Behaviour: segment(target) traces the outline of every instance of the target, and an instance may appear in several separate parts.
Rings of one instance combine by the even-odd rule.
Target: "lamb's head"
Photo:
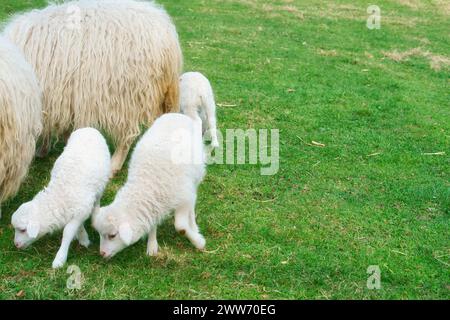
[[[100,236],[100,254],[107,259],[112,257],[125,248],[136,242],[139,238],[133,230],[129,220],[127,222],[127,215],[111,206],[101,208],[99,212],[93,218],[93,226],[98,232]]]
[[[22,249],[26,248],[44,235],[41,232],[41,228],[39,219],[37,217],[37,210],[36,204],[31,201],[23,204],[19,207],[17,211],[13,214],[11,222],[15,230],[15,234],[14,243],[18,249]]]

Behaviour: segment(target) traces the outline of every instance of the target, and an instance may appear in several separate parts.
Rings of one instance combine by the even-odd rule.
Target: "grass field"
[[[280,170],[275,176],[261,176],[256,165],[212,165],[199,191],[198,212],[200,227],[207,240],[207,253],[197,252],[186,239],[175,233],[172,221],[166,221],[159,230],[160,254],[155,259],[145,256],[145,241],[139,242],[110,261],[103,261],[98,253],[98,237],[89,225],[88,231],[94,243],[88,250],[73,243],[67,265],[77,264],[83,273],[84,285],[80,291],[66,290],[67,269],[53,271],[50,266],[60,244],[60,233],[43,239],[24,252],[17,251],[13,243],[13,229],[9,224],[11,215],[20,204],[30,199],[48,182],[50,171],[63,146],[58,144],[47,159],[35,161],[17,197],[4,204],[0,230],[0,299],[169,299],[450,299],[450,76],[450,7],[447,1],[381,0],[375,2],[381,9],[381,30],[369,30],[366,26],[368,1],[347,1],[166,0],[162,2],[177,24],[185,58],[185,70],[199,70],[209,77],[214,87],[218,105],[219,128],[275,128],[280,130]],[[0,4],[0,20],[17,11],[44,5],[44,1],[2,0]],[[369,290],[366,285],[369,265],[378,265],[381,271],[381,290]],[[108,204],[126,178],[126,168],[110,184],[101,203]]]

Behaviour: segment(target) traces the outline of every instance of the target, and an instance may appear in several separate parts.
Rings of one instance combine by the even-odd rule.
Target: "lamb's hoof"
[[[52,268],[54,269],[58,269],[64,266],[65,262],[64,260],[56,258],[53,262],[52,264]]]
[[[79,244],[84,247],[87,248],[90,246],[91,242],[88,240],[84,241],[79,241]]]
[[[158,247],[151,247],[149,248],[148,246],[147,251],[147,255],[152,257],[157,256],[158,252]]]
[[[198,250],[203,251],[205,250],[206,242],[206,241],[203,236],[200,235],[198,239],[196,240],[194,246],[195,244],[195,246]]]

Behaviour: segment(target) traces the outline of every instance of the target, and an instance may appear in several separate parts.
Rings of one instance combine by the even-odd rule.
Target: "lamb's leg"
[[[75,237],[82,224],[78,221],[72,219],[65,227],[63,232],[63,236],[61,246],[53,262],[52,266],[54,269],[62,267],[66,263],[69,249],[71,243]]]
[[[94,206],[91,216],[94,216],[98,214],[100,209],[101,199],[102,195],[100,194],[101,195],[97,195],[96,200],[94,204]]]
[[[42,137],[42,141],[40,146],[36,153],[36,156],[39,158],[43,158],[47,156],[49,152],[51,139],[51,135],[49,134],[44,134]]]
[[[157,234],[157,226],[155,225],[150,231],[149,235],[148,236],[147,251],[147,255],[152,256],[156,256],[158,251]]]
[[[189,220],[190,225],[193,231],[198,233],[199,232],[199,228],[196,222],[196,216],[194,208],[193,207],[190,211]]]
[[[191,204],[186,204],[179,207],[175,212],[175,228],[180,234],[185,235],[196,248],[202,251],[205,247],[206,242],[203,236],[199,233],[198,229],[193,228],[190,222],[191,210],[194,211],[194,206]]]
[[[114,177],[121,169],[127,157],[130,148],[130,144],[120,144],[116,149],[116,150],[111,160],[111,167],[112,171],[111,173],[111,177]]]
[[[87,232],[85,229],[84,225],[81,225],[76,236],[78,240],[79,244],[87,248],[89,247],[90,243],[89,237]]]

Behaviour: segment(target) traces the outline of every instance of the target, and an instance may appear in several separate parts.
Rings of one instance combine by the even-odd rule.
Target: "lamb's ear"
[[[36,221],[30,220],[28,223],[26,230],[29,237],[34,239],[37,238],[38,235],[40,230],[40,225]]]
[[[127,246],[131,244],[132,239],[133,235],[133,232],[129,224],[130,223],[124,222],[126,223],[122,223],[119,227],[119,235],[120,237]]]

